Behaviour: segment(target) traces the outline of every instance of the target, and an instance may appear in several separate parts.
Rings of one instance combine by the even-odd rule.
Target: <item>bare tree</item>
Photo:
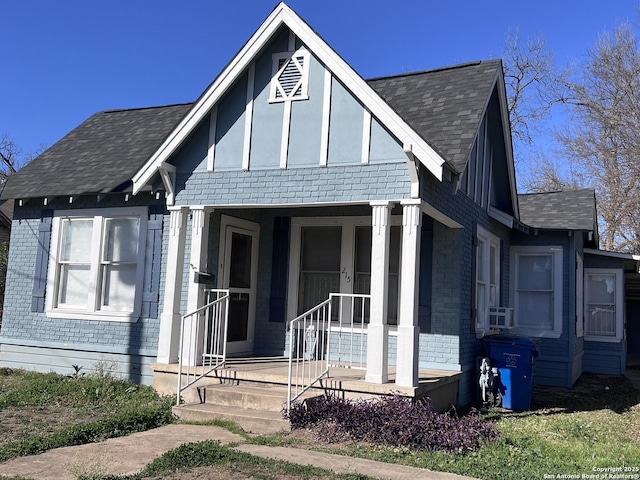
[[[540,193],[554,191],[561,191],[578,189],[583,187],[583,179],[580,173],[573,170],[571,165],[567,165],[568,169],[561,170],[560,165],[555,161],[550,160],[548,156],[543,152],[539,152],[537,158],[530,160],[529,171],[532,173],[524,179],[523,186],[525,190]]]
[[[0,185],[5,183],[8,177],[19,170],[23,166],[44,151],[45,147],[43,145],[35,151],[24,155],[22,151],[17,145],[12,138],[5,133],[0,134]]]
[[[567,94],[564,100],[571,113],[571,122],[557,134],[564,156],[584,171],[585,178],[596,190],[603,248],[612,250],[617,249],[640,253],[640,163],[640,52],[636,37],[628,24],[622,24],[611,34],[603,34],[588,53],[581,75],[566,82]]]
[[[508,35],[503,57],[505,81],[507,91],[511,130],[514,142],[529,145],[533,144],[532,130],[536,131],[541,121],[548,117],[552,107],[559,99],[557,74],[554,67],[554,60],[552,52],[548,47],[544,38],[540,36],[535,36],[527,39],[524,43],[520,41],[518,30]]]

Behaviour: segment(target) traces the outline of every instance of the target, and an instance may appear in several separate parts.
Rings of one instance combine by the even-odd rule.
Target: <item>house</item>
[[[517,196],[502,63],[494,60],[365,80],[292,10],[281,2],[195,103],[101,112],[93,115],[10,179],[1,197],[16,199],[0,352],[1,365],[70,372],[71,366],[107,361],[136,382],[153,383],[164,372],[237,355],[305,358],[336,357],[333,342],[350,341],[348,365],[362,367],[365,383],[390,390],[419,388],[423,369],[448,373],[456,385],[454,402],[463,405],[477,396],[477,358],[483,353],[483,339],[498,332],[536,337],[541,353],[536,369],[536,382],[570,387],[583,371],[623,373],[626,352],[625,287],[638,270],[638,257],[599,251],[594,192],[589,190]],[[638,312],[637,298],[626,305],[626,310]],[[212,332],[226,324],[226,335]],[[304,331],[303,341],[290,333]]]

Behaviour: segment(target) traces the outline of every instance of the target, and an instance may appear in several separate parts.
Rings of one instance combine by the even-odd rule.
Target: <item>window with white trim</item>
[[[585,302],[584,306],[585,324],[584,340],[607,342],[619,342],[623,337],[623,271],[616,269],[585,269],[584,284],[584,294]]]
[[[147,210],[143,206],[115,209],[56,211],[53,218],[51,248],[47,289],[47,315],[54,317],[127,321],[135,321],[140,313],[143,276],[144,252],[147,223]]]
[[[309,52],[305,48],[301,48],[294,52],[285,52],[272,55],[273,63],[273,68],[269,101],[272,102],[279,102],[295,100],[303,100],[308,99]]]
[[[521,334],[537,337],[546,337],[559,338],[562,332],[563,278],[563,249],[559,246],[517,246],[512,248],[512,280],[514,284],[514,306],[515,328]]]
[[[476,333],[482,335],[488,332],[499,320],[497,313],[500,301],[500,239],[478,226],[477,233],[476,262],[476,287],[475,291]]]

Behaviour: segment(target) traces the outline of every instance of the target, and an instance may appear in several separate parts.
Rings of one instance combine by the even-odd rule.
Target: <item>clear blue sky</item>
[[[0,133],[7,133],[27,153],[42,144],[50,146],[93,113],[106,109],[161,105],[195,100],[273,9],[278,2],[270,0],[102,0],[5,0],[0,2]],[[295,10],[349,63],[365,78],[443,66],[473,60],[500,57],[508,31],[518,29],[522,38],[539,33],[546,38],[559,63],[581,59],[600,33],[613,30],[623,19],[638,25],[637,0],[393,0],[290,0],[287,4]]]

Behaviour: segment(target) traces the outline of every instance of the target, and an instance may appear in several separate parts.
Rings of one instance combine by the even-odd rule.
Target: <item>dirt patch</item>
[[[186,472],[176,472],[172,474],[160,476],[148,477],[145,480],[251,480],[255,479],[266,480],[300,480],[300,475],[271,474],[263,470],[257,471],[253,471],[246,469],[231,469],[226,466],[211,466],[209,467],[198,467]],[[324,478],[315,476],[312,478]],[[332,477],[323,477],[327,479]]]
[[[12,407],[0,410],[0,445],[20,440],[36,435],[49,434],[74,425],[93,421],[97,418],[93,412],[66,406],[31,406],[22,408]]]
[[[628,411],[639,403],[639,392],[633,386],[630,380],[624,376],[601,375],[585,373],[578,380],[572,388],[566,388],[546,386],[534,386],[532,401],[532,410],[551,410],[559,412],[567,412],[590,411],[608,409],[620,413]]]

